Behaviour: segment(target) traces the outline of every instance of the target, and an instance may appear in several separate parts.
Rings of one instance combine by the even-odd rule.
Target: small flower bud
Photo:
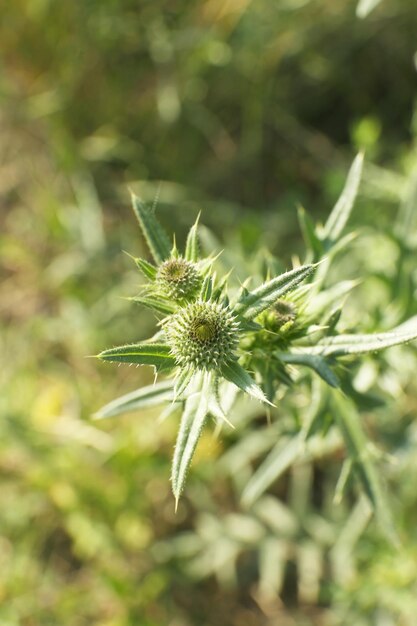
[[[285,300],[277,300],[271,308],[267,311],[265,320],[266,326],[271,330],[286,330],[293,325],[297,315],[294,304]]]
[[[180,257],[169,259],[163,262],[159,268],[156,283],[167,297],[173,300],[180,301],[195,299],[202,282],[202,277],[195,264]]]

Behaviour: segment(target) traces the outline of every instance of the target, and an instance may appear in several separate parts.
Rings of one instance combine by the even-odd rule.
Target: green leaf
[[[324,227],[322,235],[322,239],[332,244],[339,238],[349,218],[358,190],[362,172],[364,154],[360,153],[356,157],[350,169],[345,186],[340,197],[332,211]]]
[[[189,396],[186,401],[177,438],[173,460],[171,481],[172,479],[172,489],[177,505],[185,484],[187,473],[205,422],[208,414],[208,407],[210,391],[211,378],[209,373],[205,373],[199,390]]]
[[[380,4],[382,0],[359,0],[356,10],[356,14],[358,18],[364,19]]]
[[[193,377],[193,373],[191,369],[180,369],[175,379],[175,397],[180,398],[190,384],[191,380]]]
[[[168,300],[156,297],[157,296],[136,296],[128,299],[141,304],[155,311],[168,315],[174,313],[176,309]]]
[[[145,260],[140,258],[137,258],[133,257],[136,265],[144,275],[144,276],[152,281],[154,281],[156,277],[157,273],[157,269],[156,267]]]
[[[333,454],[335,450],[340,449],[340,439],[335,431],[331,432],[331,430],[325,438],[322,434],[315,435],[306,439],[307,431],[304,429],[291,437],[285,436],[280,438],[264,461],[262,462],[248,482],[242,494],[242,502],[247,506],[251,505],[291,466],[302,456],[303,462]]]
[[[302,353],[317,354],[323,356],[342,356],[352,354],[359,354],[377,351],[390,347],[406,343],[417,338],[417,316],[415,316],[406,323],[388,332],[372,334],[346,334],[323,338],[314,346],[305,347],[296,349],[298,353]]]
[[[118,347],[106,350],[97,355],[100,359],[105,361],[120,362],[142,365],[152,365],[158,370],[163,370],[172,368],[176,365],[174,357],[170,353],[170,347],[164,344],[156,344],[142,343],[140,344],[132,344]]]
[[[299,222],[304,241],[307,247],[312,253],[315,259],[319,259],[322,255],[324,251],[323,244],[317,235],[313,221],[311,219],[302,206],[298,206],[297,210]]]
[[[185,256],[185,260],[193,262],[197,262],[199,255],[198,225],[200,214],[200,212],[194,224],[191,228],[188,234],[186,243]]]
[[[101,419],[120,415],[129,412],[154,406],[165,402],[169,402],[173,400],[173,381],[171,380],[146,386],[117,398],[100,409],[93,417]]]
[[[242,495],[242,503],[246,506],[251,506],[268,488],[275,481],[295,462],[303,450],[304,444],[304,434],[300,434],[291,438],[285,437],[280,439],[260,466],[250,479]]]
[[[281,361],[292,364],[306,366],[312,369],[329,385],[336,388],[340,386],[340,381],[336,375],[329,366],[325,359],[319,355],[288,353],[277,353],[276,355]]]
[[[268,400],[259,386],[255,382],[245,369],[236,361],[230,361],[223,364],[220,369],[222,376],[227,380],[254,398],[260,401],[274,406]]]
[[[257,289],[242,295],[235,308],[235,312],[243,316],[247,319],[252,319],[260,313],[274,304],[276,300],[295,288],[313,272],[318,264],[308,264],[303,266],[296,268],[260,285]]]
[[[384,489],[380,481],[380,474],[374,464],[369,448],[367,437],[362,427],[361,419],[352,402],[345,398],[340,393],[332,392],[331,403],[335,420],[341,429],[345,442],[354,465],[353,466],[363,488],[373,507],[377,520],[388,539],[396,546],[399,542]]]
[[[155,216],[154,209],[148,207],[136,196],[132,193],[132,203],[134,211],[153,258],[158,265],[170,257],[170,242],[168,236],[160,225]]]
[[[203,283],[202,284],[200,292],[200,296],[201,300],[206,301],[210,300],[212,294],[213,286],[213,281],[211,276],[207,275],[204,279]]]
[[[339,475],[336,486],[333,500],[335,504],[339,504],[342,500],[345,491],[353,468],[353,462],[351,458],[346,458],[342,465],[342,468]]]

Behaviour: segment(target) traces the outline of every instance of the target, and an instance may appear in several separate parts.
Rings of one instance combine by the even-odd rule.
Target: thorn
[[[175,507],[174,511],[176,515],[177,513],[179,501],[179,496],[175,496]]]

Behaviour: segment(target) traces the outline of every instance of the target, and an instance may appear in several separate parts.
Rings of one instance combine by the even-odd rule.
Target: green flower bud
[[[294,305],[290,302],[283,300],[277,300],[274,304],[271,311],[275,319],[276,323],[280,326],[286,325],[290,322],[294,322],[296,317],[296,310]]]
[[[178,258],[172,258],[167,260],[162,263],[158,270],[157,277],[157,284],[165,295],[169,298],[177,301],[190,300],[195,298],[202,283],[202,277],[195,264],[180,257]]]
[[[236,319],[229,309],[217,303],[199,301],[190,304],[166,320],[164,328],[166,333],[167,341],[176,360],[178,365],[184,367],[193,367],[197,369],[210,370],[218,368],[221,364],[234,358],[234,351],[238,344],[239,336],[239,325]]]

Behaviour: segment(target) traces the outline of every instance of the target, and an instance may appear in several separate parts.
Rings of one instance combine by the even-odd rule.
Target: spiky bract
[[[169,318],[164,327],[169,345],[178,365],[182,367],[191,367],[202,370],[211,370],[217,368],[222,364],[234,358],[234,351],[238,345],[239,333],[239,324],[235,317],[227,307],[215,302],[198,301],[188,305]]]
[[[165,295],[169,298],[176,301],[190,300],[194,299],[197,295],[202,282],[202,277],[195,263],[188,261],[181,257],[176,258],[171,258],[163,262],[158,269],[157,278],[157,284]]]

